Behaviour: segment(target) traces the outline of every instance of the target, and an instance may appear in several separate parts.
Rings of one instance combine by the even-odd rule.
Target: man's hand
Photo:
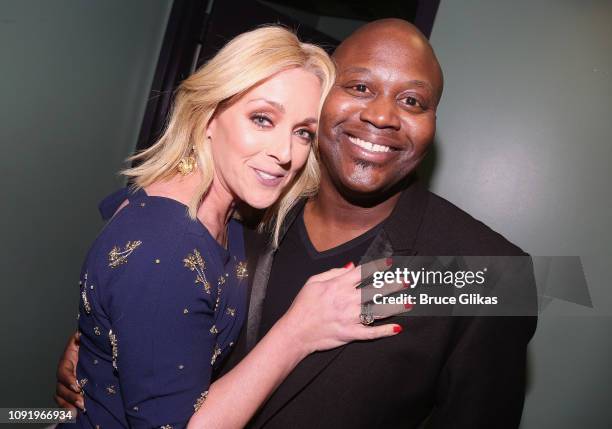
[[[76,375],[76,369],[78,361],[78,355],[80,340],[80,335],[77,331],[69,340],[58,365],[56,377],[57,377],[56,392],[54,396],[55,401],[60,407],[67,408],[76,413],[76,408],[84,410],[84,402],[81,394],[81,390],[78,385]]]

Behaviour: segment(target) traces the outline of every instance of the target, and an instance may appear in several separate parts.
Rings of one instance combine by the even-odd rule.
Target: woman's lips
[[[278,175],[272,174],[256,168],[252,167],[255,173],[255,175],[259,182],[265,186],[271,187],[275,187],[279,185],[284,179],[284,175]]]

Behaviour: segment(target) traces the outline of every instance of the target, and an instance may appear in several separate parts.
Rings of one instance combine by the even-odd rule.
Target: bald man
[[[525,255],[521,250],[478,221],[445,200],[422,188],[413,173],[427,152],[435,135],[436,111],[443,89],[442,71],[429,42],[412,24],[396,19],[378,20],[360,28],[339,46],[333,56],[338,68],[337,80],[324,105],[319,127],[319,147],[322,177],[318,195],[298,205],[287,219],[279,249],[261,254],[252,286],[249,320],[245,330],[246,348],[231,358],[230,366],[261,337],[289,307],[303,281],[316,273],[348,263],[402,255]],[[280,386],[249,425],[254,428],[417,428],[424,424],[431,428],[515,428],[519,425],[524,399],[526,347],[535,330],[535,318],[405,317],[386,321],[403,325],[402,335],[377,341],[355,343],[307,357]]]
[[[403,255],[525,255],[518,247],[442,198],[424,189],[413,173],[429,149],[435,133],[437,107],[443,88],[442,70],[427,39],[412,24],[396,19],[375,21],[360,28],[337,48],[334,57],[338,67],[338,78],[323,107],[319,128],[319,144],[322,178],[318,195],[300,202],[286,218],[279,247],[275,250],[260,245],[266,241],[252,232],[247,238],[250,267],[254,267],[247,325],[224,371],[228,370],[242,358],[289,307],[300,288],[310,276],[349,263]],[[359,342],[309,356],[293,371],[251,421],[250,428],[300,428],[515,428],[519,425],[524,398],[526,347],[535,330],[535,318],[421,317],[402,316],[386,322],[401,324],[405,329],[400,335],[372,342]],[[68,384],[67,370],[59,379]]]

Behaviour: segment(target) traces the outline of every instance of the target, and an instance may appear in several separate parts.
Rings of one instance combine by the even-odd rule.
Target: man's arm
[[[79,334],[77,330],[70,338],[66,346],[58,365],[56,376],[57,377],[56,390],[54,397],[56,403],[61,407],[70,409],[75,413],[77,408],[84,410],[84,402],[77,383],[76,373],[76,369],[78,361],[79,339]]]
[[[455,345],[446,362],[439,379],[436,397],[436,404],[427,422],[426,429],[439,429],[451,427],[461,429],[496,428],[500,429],[509,428],[515,429],[519,427],[524,401],[526,377],[526,355],[527,345],[535,330],[536,317],[505,316],[507,317],[464,317],[458,323]]]

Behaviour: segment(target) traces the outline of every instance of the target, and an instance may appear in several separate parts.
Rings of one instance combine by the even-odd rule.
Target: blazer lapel
[[[258,341],[264,300],[266,296],[267,286],[274,257],[276,250],[269,243],[258,260],[251,286],[248,308],[248,314],[245,335],[245,341],[246,347],[245,354],[251,351]],[[301,210],[307,200],[304,199],[297,202],[295,206],[288,213],[284,221],[279,234],[279,242],[281,241]]]

